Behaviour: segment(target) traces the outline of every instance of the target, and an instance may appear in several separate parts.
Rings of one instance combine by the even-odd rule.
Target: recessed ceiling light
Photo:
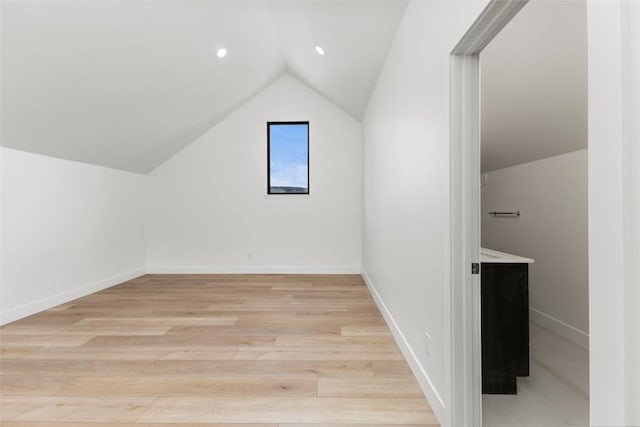
[[[323,48],[319,46],[315,46],[315,50],[319,55],[324,56],[325,53]]]
[[[218,58],[222,58],[226,56],[227,54],[227,49],[223,48],[219,48],[216,53]]]

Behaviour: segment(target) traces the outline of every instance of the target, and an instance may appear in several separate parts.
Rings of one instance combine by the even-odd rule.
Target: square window
[[[309,122],[267,122],[267,157],[268,167],[267,186],[268,194],[309,194]]]

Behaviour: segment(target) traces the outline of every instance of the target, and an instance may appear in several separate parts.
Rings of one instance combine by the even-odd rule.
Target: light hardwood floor
[[[3,427],[32,426],[190,426],[285,426],[396,425],[431,426],[439,425],[403,358],[360,276],[240,275],[148,275],[12,323],[0,329],[0,418]]]

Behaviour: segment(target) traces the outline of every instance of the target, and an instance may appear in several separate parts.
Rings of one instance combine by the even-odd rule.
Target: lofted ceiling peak
[[[287,71],[360,121],[406,6],[404,0],[185,0],[148,1],[3,0],[1,15],[1,144],[7,147],[147,174]],[[226,48],[226,56],[220,58],[217,51]]]

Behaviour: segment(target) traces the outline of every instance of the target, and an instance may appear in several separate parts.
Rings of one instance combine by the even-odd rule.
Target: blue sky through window
[[[273,124],[269,125],[270,139],[270,183],[271,187],[298,187],[306,190],[308,187],[308,124]]]

